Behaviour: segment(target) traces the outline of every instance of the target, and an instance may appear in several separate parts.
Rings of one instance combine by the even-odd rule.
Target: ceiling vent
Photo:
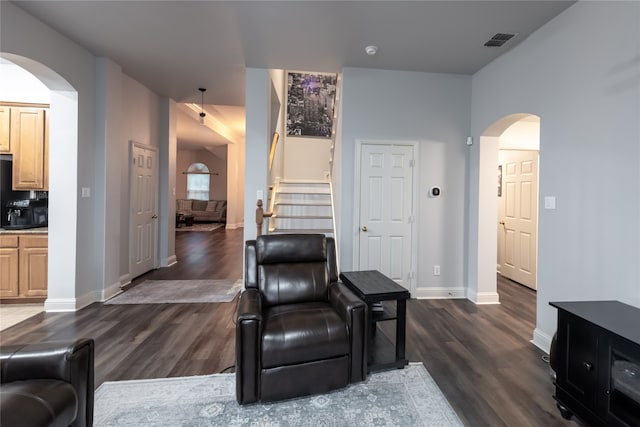
[[[516,34],[506,33],[496,33],[493,37],[484,44],[484,46],[489,47],[501,47],[507,42],[517,35]]]

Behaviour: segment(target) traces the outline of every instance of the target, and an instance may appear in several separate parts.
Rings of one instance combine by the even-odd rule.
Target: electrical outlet
[[[433,270],[433,275],[435,276],[439,276],[440,274],[440,265],[434,265]]]

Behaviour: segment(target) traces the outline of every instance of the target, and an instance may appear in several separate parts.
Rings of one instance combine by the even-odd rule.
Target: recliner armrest
[[[38,379],[53,379],[65,381],[72,385],[78,397],[78,412],[74,426],[91,426],[93,422],[94,390],[94,339],[81,338],[71,342],[47,342],[22,345],[3,346],[0,351],[0,383],[6,383],[14,381]]]
[[[262,296],[258,289],[250,288],[241,293],[238,306],[236,329],[236,396],[238,403],[243,404],[257,402],[259,398],[260,352],[260,348],[262,325]]]
[[[258,289],[247,289],[241,293],[238,308],[237,318],[238,322],[249,320],[262,321],[262,296]]]
[[[330,303],[348,325],[351,343],[351,382],[357,382],[366,379],[367,363],[367,309],[367,304],[354,294],[347,286],[340,282],[333,282],[329,288],[329,299]]]

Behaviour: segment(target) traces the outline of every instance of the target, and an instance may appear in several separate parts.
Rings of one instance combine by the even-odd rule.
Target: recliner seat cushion
[[[72,385],[64,381],[44,379],[35,380],[15,381],[8,383],[3,383],[0,389],[0,400],[1,404],[0,417],[0,423],[3,427],[22,426],[69,426],[76,418],[78,407],[78,398]]]
[[[265,311],[261,350],[262,354],[262,368],[268,368],[303,363],[348,355],[350,347],[347,326],[337,313],[328,303],[316,302],[312,303],[290,304],[269,308]]]

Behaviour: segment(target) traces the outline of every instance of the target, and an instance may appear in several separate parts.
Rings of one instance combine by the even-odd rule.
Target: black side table
[[[340,274],[340,280],[348,287],[361,299],[368,305],[368,318],[369,334],[367,342],[368,350],[368,372],[373,372],[395,368],[402,369],[408,362],[405,357],[406,317],[406,300],[411,297],[409,291],[378,271],[364,271],[344,272]],[[374,357],[374,339],[377,322],[396,320],[395,360],[391,362],[375,362]],[[385,306],[383,311],[373,311],[373,305],[384,301],[396,301],[395,312],[391,307]]]

